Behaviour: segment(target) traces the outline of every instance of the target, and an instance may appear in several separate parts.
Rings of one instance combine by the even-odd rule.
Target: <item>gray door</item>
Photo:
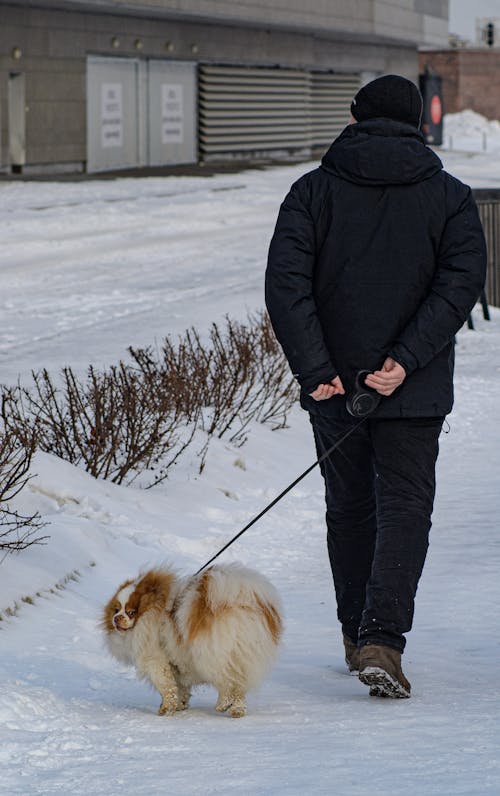
[[[197,162],[196,132],[197,126],[196,65],[193,63],[162,60],[149,60],[148,65],[148,131],[149,165],[182,164]]]
[[[123,59],[92,57],[87,60],[87,171],[92,172],[139,166],[141,162],[139,127],[140,118],[139,109],[139,63],[137,59]]]
[[[26,113],[25,90],[25,76],[21,73],[10,73],[8,81],[8,98],[9,162],[12,167],[22,167],[26,161]]]

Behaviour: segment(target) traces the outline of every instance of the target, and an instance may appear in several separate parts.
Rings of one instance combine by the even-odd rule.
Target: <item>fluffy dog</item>
[[[233,718],[244,716],[246,712],[246,693],[261,683],[276,654],[282,631],[282,617],[279,597],[271,583],[258,572],[233,564],[212,567],[196,577],[180,578],[169,569],[155,569],[123,583],[104,609],[103,624],[108,647],[113,656],[122,662],[134,665],[139,675],[151,682],[161,695],[160,714],[170,714],[188,707],[192,686],[203,683],[212,684],[218,690],[217,711],[228,711]]]

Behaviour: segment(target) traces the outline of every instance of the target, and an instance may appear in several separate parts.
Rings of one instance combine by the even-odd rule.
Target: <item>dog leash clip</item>
[[[374,411],[378,406],[381,400],[381,395],[372,388],[368,387],[364,382],[366,377],[370,374],[370,370],[360,370],[356,376],[354,388],[353,392],[349,395],[346,401],[346,407],[348,411],[353,417],[360,418],[366,417]]]

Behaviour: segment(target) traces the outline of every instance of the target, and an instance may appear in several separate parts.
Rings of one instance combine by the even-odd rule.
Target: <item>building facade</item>
[[[425,50],[420,53],[420,71],[430,70],[442,78],[443,105],[445,113],[454,113],[467,109],[471,109],[493,120],[500,118],[500,82],[498,78],[500,71],[500,49],[488,49],[483,47],[475,49],[467,48],[452,50]]]
[[[348,121],[350,100],[361,83],[379,74],[395,72],[416,80],[418,72],[418,46],[444,47],[448,34],[448,0],[312,0],[306,4],[298,0],[171,0],[0,0],[0,169],[10,172],[100,171],[246,157],[307,153],[325,146]]]

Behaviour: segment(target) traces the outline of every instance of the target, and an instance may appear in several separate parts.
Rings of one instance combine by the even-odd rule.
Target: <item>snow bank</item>
[[[450,114],[446,114],[444,118],[444,131],[445,135],[457,135],[467,137],[477,136],[479,134],[485,133],[493,138],[497,137],[500,138],[500,122],[497,120],[490,120],[480,114],[470,110],[465,110],[458,113]]]
[[[465,110],[458,113],[444,115],[443,125],[443,147],[452,150],[493,152],[500,151],[500,122],[496,120],[489,120],[480,114],[470,110]]]

